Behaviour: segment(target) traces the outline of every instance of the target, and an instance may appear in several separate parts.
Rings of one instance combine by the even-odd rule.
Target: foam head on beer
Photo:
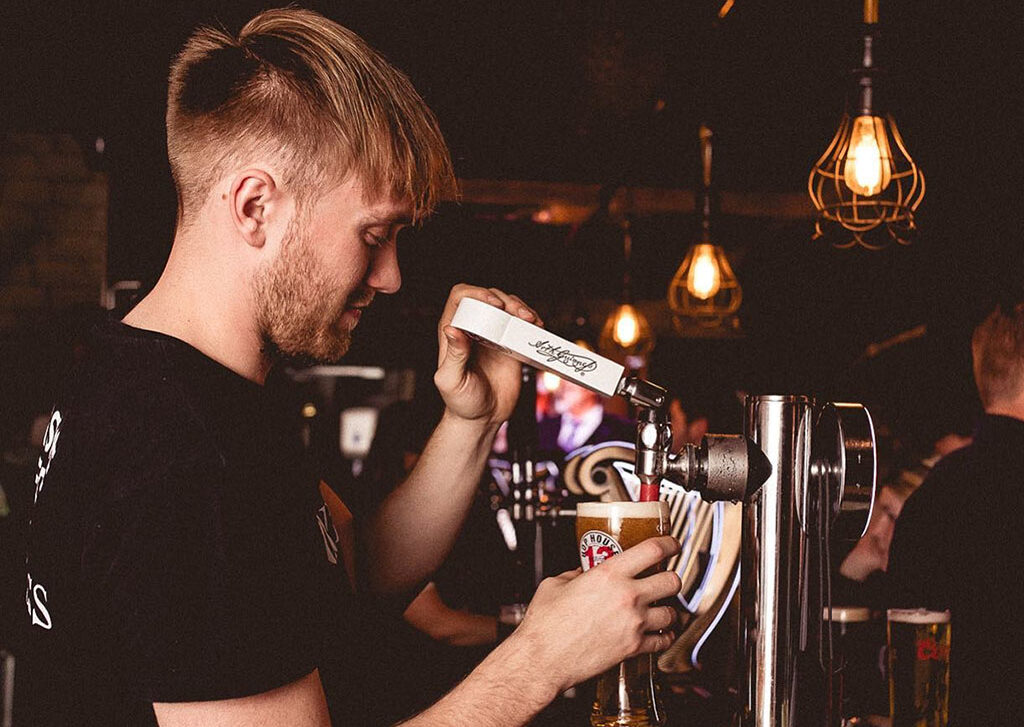
[[[894,622],[914,624],[938,624],[950,622],[950,611],[930,611],[923,609],[889,609],[887,612],[888,620]]]

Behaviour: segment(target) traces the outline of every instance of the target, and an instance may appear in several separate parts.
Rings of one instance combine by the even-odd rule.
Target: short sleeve
[[[120,465],[106,467],[110,480],[88,517],[81,569],[91,613],[100,621],[100,632],[123,667],[122,672],[140,698],[150,701],[202,701],[246,696],[282,686],[314,670],[320,657],[324,614],[321,586],[326,560],[316,517],[319,495],[301,476],[301,463],[279,451],[250,451],[251,457],[228,457],[199,438],[163,426],[149,432],[146,449],[119,458]]]

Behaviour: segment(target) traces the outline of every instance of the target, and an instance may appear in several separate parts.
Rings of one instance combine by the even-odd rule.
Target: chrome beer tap
[[[637,422],[634,472],[641,482],[641,499],[655,499],[665,480],[686,490],[696,491],[707,501],[747,501],[771,474],[771,464],[757,445],[751,440],[741,435],[708,434],[698,444],[687,443],[676,453],[671,453],[672,433],[666,410],[668,392],[661,387],[637,377],[625,377],[617,390],[637,409]]]

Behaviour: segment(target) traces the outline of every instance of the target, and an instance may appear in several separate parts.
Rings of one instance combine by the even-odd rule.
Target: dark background
[[[739,0],[721,22],[718,2],[409,2],[356,0],[305,3],[355,30],[407,72],[440,119],[461,177],[692,188],[697,172],[696,127],[706,119],[716,131],[715,177],[722,190],[802,193],[810,167],[829,143],[843,108],[848,75],[859,59],[861,3],[851,0],[779,2]],[[994,295],[1017,287],[1021,274],[1020,39],[1023,19],[1017,4],[882,0],[880,49],[884,97],[928,183],[913,246],[880,252],[840,251],[811,241],[812,223],[724,217],[715,237],[729,252],[744,290],[743,339],[724,341],[661,338],[654,360],[666,378],[716,382],[750,391],[796,391],[869,401],[899,427],[932,426],[940,416],[974,407],[967,343],[970,327]],[[97,3],[5,3],[0,13],[1,125],[12,130],[73,132],[88,146],[99,136],[107,145],[100,160],[110,177],[109,279],[156,279],[173,235],[174,197],[164,153],[165,77],[170,60],[197,22],[216,22],[234,31],[267,3],[245,0]],[[427,226],[402,240],[405,287],[365,315],[350,361],[430,369],[434,355],[434,324],[449,286],[461,280],[513,289],[548,314],[583,292],[581,300],[614,298],[619,288],[620,243],[616,232],[595,221],[571,242],[568,228],[513,221],[466,204],[446,206]],[[639,299],[659,300],[697,229],[692,215],[659,215],[634,221],[635,289]],[[928,335],[866,362],[857,362],[865,346],[926,323]]]

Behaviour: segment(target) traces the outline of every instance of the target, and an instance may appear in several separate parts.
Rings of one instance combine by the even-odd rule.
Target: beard
[[[254,279],[253,288],[257,329],[261,337],[264,353],[272,360],[288,360],[296,364],[331,363],[343,357],[351,345],[352,333],[340,319],[348,300],[339,300],[337,283],[330,281],[316,263],[309,235],[300,232],[300,220],[295,219],[286,231],[280,256]],[[350,296],[351,303],[364,304],[372,297],[372,291],[359,289]]]

